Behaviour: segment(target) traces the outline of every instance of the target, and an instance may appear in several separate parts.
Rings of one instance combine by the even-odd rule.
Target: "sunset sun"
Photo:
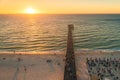
[[[25,11],[25,13],[30,14],[36,14],[37,13],[35,9],[31,8],[27,8]]]

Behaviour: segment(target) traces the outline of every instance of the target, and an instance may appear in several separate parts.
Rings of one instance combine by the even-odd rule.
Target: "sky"
[[[31,8],[35,10],[37,14],[38,13],[42,13],[55,14],[85,14],[83,13],[87,14],[96,13],[94,14],[99,13],[118,13],[119,15],[120,11],[120,0],[0,0],[0,14],[8,14],[21,13],[25,13],[25,12],[27,8]]]

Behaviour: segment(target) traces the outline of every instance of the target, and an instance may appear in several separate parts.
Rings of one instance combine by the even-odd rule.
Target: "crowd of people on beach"
[[[120,80],[120,58],[87,58],[87,63],[86,61],[87,64],[88,72],[90,76],[91,80]],[[98,79],[93,79],[93,76],[96,76],[97,78]]]

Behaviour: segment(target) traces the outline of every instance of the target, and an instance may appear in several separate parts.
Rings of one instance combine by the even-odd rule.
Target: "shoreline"
[[[15,51],[0,51],[0,54],[66,54],[66,50],[55,50],[53,51],[26,51],[28,52],[24,51],[17,51],[19,52]],[[75,54],[84,53],[93,53],[91,52],[96,53],[117,53],[115,52],[120,53],[120,50],[93,50],[83,49],[81,50],[77,50],[76,49]]]

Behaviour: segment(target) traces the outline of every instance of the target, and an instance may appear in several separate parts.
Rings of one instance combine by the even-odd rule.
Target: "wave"
[[[104,21],[120,21],[120,19],[104,19]]]

